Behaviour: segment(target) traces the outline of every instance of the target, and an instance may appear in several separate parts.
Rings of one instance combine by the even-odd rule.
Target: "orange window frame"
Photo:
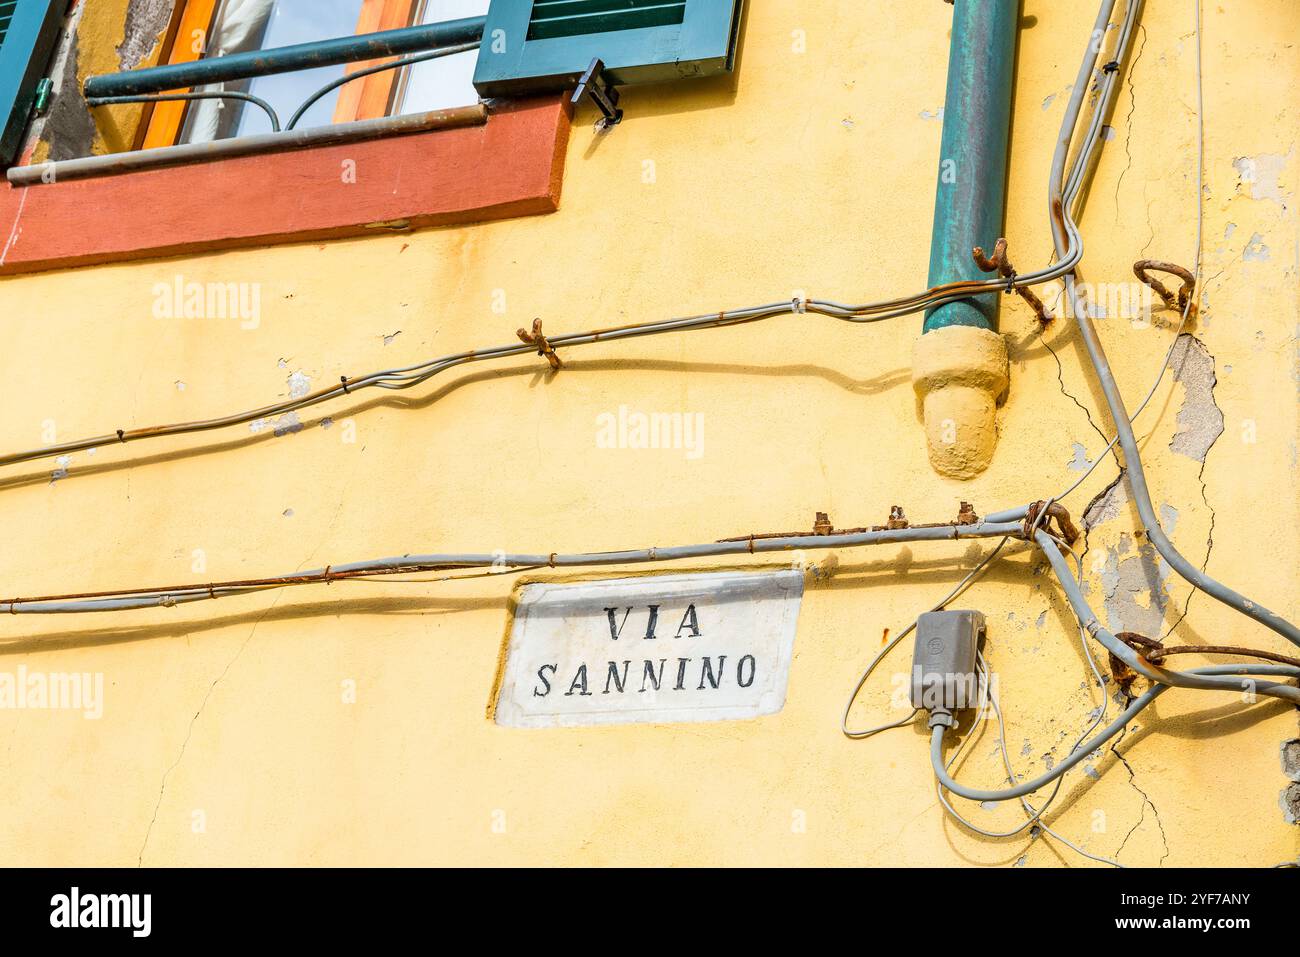
[[[333,119],[335,123],[378,118],[388,115],[397,81],[396,69],[377,73],[341,87]],[[175,27],[165,63],[172,64],[191,62],[202,57],[218,6],[218,0],[186,0],[174,13]],[[363,0],[355,31],[359,34],[410,26],[420,6],[419,0]],[[179,137],[187,103],[183,101],[166,101],[154,104],[141,146],[147,148],[175,145]],[[348,74],[395,58],[350,63],[345,70]]]

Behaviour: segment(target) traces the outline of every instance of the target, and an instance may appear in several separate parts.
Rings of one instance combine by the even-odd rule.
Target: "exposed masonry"
[[[77,74],[79,57],[77,36],[73,34],[58,77],[57,86],[40,138],[49,145],[48,161],[60,161],[90,155],[96,134],[95,124],[80,92]]]
[[[1283,743],[1281,750],[1282,763],[1284,773],[1293,781],[1300,782],[1300,737]]]
[[[168,27],[174,5],[173,0],[130,0],[125,18],[122,42],[115,47],[121,70],[129,70],[137,68],[157,45],[159,38]]]
[[[1300,783],[1293,783],[1282,793],[1281,802],[1285,821],[1290,824],[1300,824]]]
[[[1300,737],[1282,743],[1281,756],[1283,771],[1293,782],[1280,794],[1280,802],[1286,823],[1300,824]]]
[[[53,56],[49,72],[54,84],[49,113],[34,120],[29,131],[28,146],[38,141],[48,145],[48,161],[59,161],[92,155],[97,128],[82,95],[78,78],[78,31],[87,4],[78,2],[71,10],[65,22],[65,29]],[[115,47],[120,69],[126,70],[138,67],[154,48],[168,25],[174,5],[173,0],[131,0],[126,13],[122,42]]]

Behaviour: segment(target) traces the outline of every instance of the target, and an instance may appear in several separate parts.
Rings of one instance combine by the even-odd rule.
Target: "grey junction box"
[[[985,618],[979,611],[968,610],[930,612],[920,615],[917,621],[911,681],[911,703],[915,708],[951,714],[959,710],[974,706],[977,689],[976,678],[976,661],[979,643],[985,632]]]

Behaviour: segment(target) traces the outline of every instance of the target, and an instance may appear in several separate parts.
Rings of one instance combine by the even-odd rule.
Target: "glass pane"
[[[471,82],[477,59],[477,49],[416,64],[407,69],[393,114],[413,113],[478,103],[478,96]],[[483,15],[487,13],[490,0],[426,0],[417,23],[431,23]]]
[[[364,0],[224,0],[216,19],[205,58],[354,35]],[[258,106],[235,99],[197,101],[190,105],[180,141],[189,143],[271,132],[270,118]],[[209,86],[202,89],[246,92],[266,100],[277,113],[284,127],[300,104],[321,86],[344,75],[345,65],[335,65]],[[297,129],[331,124],[339,93],[335,89],[315,103],[296,124]]]

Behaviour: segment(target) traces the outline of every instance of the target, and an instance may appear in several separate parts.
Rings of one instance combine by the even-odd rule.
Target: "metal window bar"
[[[88,100],[102,101],[120,97],[148,95],[313,68],[479,44],[485,28],[486,17],[480,16],[261,50],[236,53],[227,56],[89,77],[84,84],[84,93]]]

